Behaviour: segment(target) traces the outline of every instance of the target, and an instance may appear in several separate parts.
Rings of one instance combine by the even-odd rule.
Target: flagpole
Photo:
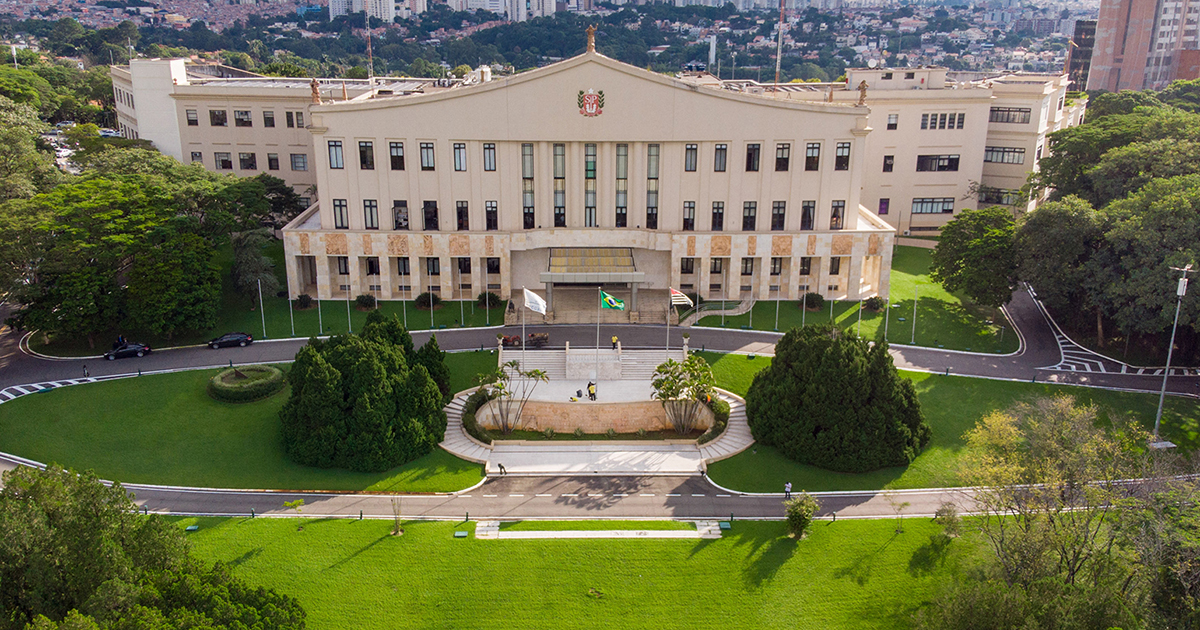
[[[668,296],[668,305],[666,321],[666,344],[665,349],[666,355],[666,359],[669,359],[670,331],[670,315],[673,308],[671,293],[669,287]]]
[[[524,304],[521,310],[522,314],[521,343],[521,363],[520,370],[524,370],[525,364],[525,347],[526,343],[525,320],[525,312],[528,308],[528,303],[524,293],[525,288],[523,285],[523,291],[522,295]]]
[[[598,285],[597,304],[597,319],[596,338],[595,361],[595,377],[597,381],[599,378],[599,359],[600,337],[600,320],[601,314],[602,288]]]

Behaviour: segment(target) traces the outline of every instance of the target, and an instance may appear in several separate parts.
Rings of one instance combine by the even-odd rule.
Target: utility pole
[[[1187,275],[1192,269],[1192,263],[1182,268],[1169,267],[1172,270],[1182,272],[1177,287],[1177,306],[1168,351],[1168,355],[1161,388],[1153,433],[1150,444],[1151,449],[1160,450],[1174,448],[1174,444],[1159,437],[1159,433],[1167,383],[1170,373],[1174,342],[1183,298],[1185,296],[1188,282]]]

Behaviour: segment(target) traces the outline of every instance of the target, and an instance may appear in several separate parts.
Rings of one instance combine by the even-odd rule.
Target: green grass
[[[584,531],[607,530],[695,530],[695,526],[688,522],[655,520],[645,521],[530,521],[501,522],[500,527],[501,531]]]
[[[483,478],[482,467],[455,457],[439,449],[415,461],[379,474],[306,467],[287,460],[280,443],[278,411],[288,398],[288,390],[262,401],[235,405],[214,401],[205,392],[206,383],[217,369],[140,377],[67,387],[44,394],[31,395],[0,405],[0,451],[83,470],[92,469],[101,477],[125,482],[233,488],[396,491],[413,492],[453,491],[474,485]],[[494,354],[471,352],[446,355],[456,391],[470,387],[475,372],[495,366]]]
[[[903,533],[895,534],[895,520],[818,522],[805,540],[786,538],[782,522],[738,522],[718,540],[484,540],[452,538],[453,530],[474,530],[473,523],[406,522],[404,536],[390,537],[390,520],[178,519],[177,526],[199,524],[200,530],[189,535],[195,555],[206,560],[228,562],[237,576],[299,598],[313,630],[353,627],[366,630],[401,628],[615,628],[845,629],[908,628],[914,611],[929,601],[940,585],[962,574],[982,548],[971,534],[944,545],[935,542],[940,529],[924,519],[906,519]]]
[[[787,481],[796,488],[812,491],[891,489],[954,486],[961,485],[956,470],[965,445],[962,437],[982,415],[1034,397],[1062,393],[1076,397],[1077,402],[1097,404],[1105,421],[1120,416],[1135,419],[1149,430],[1153,425],[1158,399],[1156,394],[1120,392],[1071,386],[982,379],[901,371],[902,375],[914,382],[923,411],[933,431],[931,444],[907,467],[888,468],[866,473],[838,473],[792,462],[770,446],[758,445],[733,457],[711,464],[708,471],[711,478],[723,487],[750,492],[779,492]],[[1200,405],[1191,399],[1168,396],[1164,410],[1162,434],[1187,453],[1200,448]],[[770,364],[769,356],[750,359],[746,355],[704,353],[704,357],[712,364],[717,385],[744,396],[755,373]]]
[[[264,337],[264,314],[257,309],[257,300],[251,300],[234,293],[229,270],[232,264],[232,249],[227,245],[218,250],[216,261],[220,267],[222,282],[222,296],[216,324],[211,330],[167,339],[133,329],[116,331],[98,337],[96,348],[90,348],[85,339],[61,338],[52,335],[48,345],[41,334],[31,337],[31,346],[35,351],[58,356],[94,356],[104,351],[119,332],[129,339],[147,343],[155,348],[201,344],[228,331],[246,332],[260,339]],[[301,311],[289,309],[289,299],[264,294],[266,338],[310,337],[321,334],[338,334],[362,329],[370,310],[359,310],[352,300],[349,305],[349,318],[346,300],[321,301],[320,306]],[[379,308],[386,315],[397,314],[410,330],[487,326],[502,324],[506,303],[494,309],[482,309],[472,301],[446,301],[434,312],[417,310],[413,301],[379,301]],[[265,249],[265,253],[276,262],[275,270],[281,287],[286,287],[283,241],[272,241]]]
[[[993,353],[1009,353],[1017,349],[1020,342],[1001,314],[971,303],[961,295],[949,293],[928,277],[931,250],[913,247],[897,246],[894,251],[891,276],[890,311],[887,315],[864,310],[859,323],[859,302],[827,302],[826,306],[815,312],[802,311],[797,301],[783,301],[778,304],[778,326],[776,322],[776,301],[760,301],[755,304],[750,314],[724,318],[725,327],[785,331],[804,324],[825,323],[832,319],[842,329],[854,331],[869,339],[883,339],[886,326],[888,342],[894,343]],[[697,325],[713,327],[723,326],[720,316],[709,316]],[[914,296],[918,298],[916,335],[912,334]],[[995,315],[999,324],[988,323]]]

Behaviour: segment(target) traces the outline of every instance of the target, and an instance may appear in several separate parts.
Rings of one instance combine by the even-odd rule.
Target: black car
[[[251,343],[253,340],[251,335],[244,333],[237,332],[233,333],[229,333],[208,342],[209,347],[213,349],[224,347],[238,346],[243,347]]]
[[[137,357],[141,357],[151,352],[151,348],[147,345],[141,343],[131,342],[126,342],[115,347],[104,355],[105,359],[112,360],[119,358]]]

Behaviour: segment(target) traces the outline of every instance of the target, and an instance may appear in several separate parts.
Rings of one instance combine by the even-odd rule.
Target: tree
[[[273,295],[279,290],[280,284],[275,272],[275,263],[263,253],[263,248],[274,239],[268,230],[260,228],[244,232],[236,233],[230,238],[233,251],[233,261],[231,272],[234,287],[237,292],[252,303],[257,303],[260,290],[260,281],[262,295]]]
[[[518,427],[524,408],[539,383],[548,382],[549,378],[544,371],[538,369],[528,370],[521,369],[520,362],[513,360],[501,365],[492,374],[480,375],[480,383],[490,384],[488,398],[498,400],[496,407],[496,418],[502,433],[508,434]]]
[[[140,329],[169,338],[182,331],[207,331],[216,325],[221,283],[218,267],[214,261],[215,249],[198,235],[173,233],[159,242],[148,244],[135,255],[126,289],[126,296],[130,320]]]
[[[962,292],[980,305],[997,308],[1009,301],[1016,282],[1016,259],[1013,243],[1015,224],[1008,210],[998,207],[963,211],[958,217],[944,226],[937,246],[932,255],[931,278],[939,282],[948,290]]]
[[[1086,172],[1093,191],[1091,200],[1094,207],[1102,207],[1115,200],[1122,199],[1153,180],[1200,172],[1200,143],[1192,140],[1160,139],[1144,142],[1139,142],[1107,150],[1095,167]]]
[[[440,350],[435,334],[431,334],[429,339],[413,356],[414,363],[424,367],[440,391],[446,405],[449,401],[452,394],[450,390],[450,372],[444,361],[445,353]]]
[[[681,363],[669,358],[657,367],[652,379],[653,398],[660,401],[672,426],[681,435],[689,433],[694,430],[699,419],[701,411],[713,393],[713,376],[711,368],[705,360],[697,355],[690,355]]]
[[[798,539],[803,537],[819,509],[819,502],[806,492],[801,492],[796,496],[784,502],[785,508],[785,514],[790,534]]]
[[[411,361],[414,356],[414,343],[412,337],[404,327],[398,315],[393,314],[390,318],[386,317],[378,310],[373,310],[367,315],[366,324],[361,333],[364,339],[377,341],[398,346],[403,352],[406,361]]]
[[[784,456],[798,462],[844,472],[863,472],[889,466],[903,466],[911,462],[928,443],[932,433],[923,416],[912,383],[898,374],[884,342],[871,344],[828,324],[792,329],[777,343],[775,360],[756,375],[746,396],[749,425],[756,440],[779,449]]]
[[[264,173],[253,178],[263,185],[264,197],[271,207],[267,216],[263,217],[265,225],[274,229],[280,229],[306,209],[301,203],[300,195],[282,179]]]

